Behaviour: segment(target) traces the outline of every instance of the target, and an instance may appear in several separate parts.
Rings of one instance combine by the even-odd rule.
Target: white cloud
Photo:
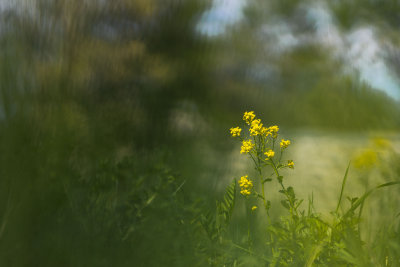
[[[214,36],[219,35],[225,33],[227,26],[232,25],[236,23],[241,20],[243,16],[242,11],[243,7],[247,4],[245,0],[214,0],[212,8],[204,13],[198,25],[198,30],[202,33],[210,36]]]
[[[333,49],[335,56],[341,59],[349,66],[348,70],[357,70],[360,74],[361,79],[368,83],[372,86],[385,92],[390,96],[396,99],[400,99],[400,86],[385,63],[384,56],[381,51],[383,51],[381,44],[380,44],[372,27],[360,27],[347,34],[342,34],[338,29],[328,10],[323,4],[319,3],[308,8],[308,18],[312,20],[316,27],[316,32],[315,37],[318,42]]]

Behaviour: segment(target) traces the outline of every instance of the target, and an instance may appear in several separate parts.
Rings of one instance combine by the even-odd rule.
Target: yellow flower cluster
[[[250,209],[253,211],[255,211],[257,208],[257,206],[254,206]]]
[[[236,128],[232,128],[231,127],[230,132],[232,136],[232,137],[236,137],[240,136],[240,134],[242,130],[240,127],[234,127]]]
[[[240,154],[256,153],[258,158],[258,153],[262,153],[266,156],[265,161],[271,160],[271,162],[275,155],[275,151],[272,149],[268,149],[265,153],[265,149],[269,141],[267,137],[271,136],[274,140],[273,139],[274,144],[278,137],[279,127],[275,125],[268,127],[264,127],[260,119],[256,118],[254,111],[246,111],[243,116],[245,123],[250,126],[249,129],[250,136],[259,136],[259,138],[254,138],[254,142],[250,139],[244,141],[241,137],[242,143]],[[232,137],[240,137],[242,130],[240,127],[234,127],[230,129],[230,133]],[[290,140],[281,139],[280,143],[281,153],[285,149],[291,144]],[[289,160],[287,165],[284,166],[292,169],[294,168],[294,164],[292,160]],[[248,191],[242,191],[243,193]],[[256,144],[257,148],[255,150]]]
[[[265,127],[263,127],[261,131],[261,134],[266,136],[267,138],[271,133],[270,131],[269,128]]]
[[[250,133],[251,136],[254,136],[262,134],[264,128],[262,123],[260,119],[256,119],[251,122]]]
[[[243,118],[244,121],[249,125],[251,124],[255,117],[255,115],[253,111],[249,111],[251,112],[245,112]]]
[[[273,157],[274,157],[275,153],[274,151],[270,149],[270,150],[264,153],[267,157],[266,160],[268,160]]]
[[[291,143],[290,140],[286,140],[282,139],[280,143],[280,148],[283,149],[287,148]]]
[[[274,138],[276,138],[279,130],[279,127],[275,125],[276,126],[267,127],[263,127],[263,124],[262,124],[260,119],[256,119],[255,120],[256,116],[253,111],[249,111],[251,112],[245,112],[243,118],[243,119],[250,127],[249,131],[251,136],[263,135],[267,136],[266,137],[270,135]]]
[[[279,132],[279,127],[275,125],[273,126],[272,126],[268,128],[270,132],[270,134],[271,134],[273,138],[277,138],[278,130]]]
[[[245,154],[250,152],[253,148],[255,144],[250,140],[244,140],[242,143],[240,154],[241,152],[241,154],[245,153]]]
[[[251,192],[250,192],[253,186],[253,185],[252,181],[248,179],[248,175],[246,175],[241,177],[238,183],[241,188],[241,189],[240,193],[245,196],[247,196],[251,194]]]
[[[287,166],[292,169],[294,169],[294,164],[293,160],[288,160],[288,162]]]

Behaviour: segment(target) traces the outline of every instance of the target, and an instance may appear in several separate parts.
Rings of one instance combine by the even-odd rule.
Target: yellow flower
[[[246,176],[242,176],[238,183],[239,183],[240,187],[242,187],[246,189],[251,188],[253,186],[252,181],[248,179],[248,175],[244,175]]]
[[[249,190],[245,189],[243,190],[241,190],[240,193],[245,196],[247,196],[251,194],[251,192]]]
[[[254,120],[255,116],[254,112],[252,111],[248,112],[245,112],[243,118],[244,122],[245,121],[249,126],[253,120]]]
[[[236,137],[240,136],[240,134],[242,130],[241,128],[237,127],[233,128],[232,129],[231,127],[230,132],[232,136],[232,137]]]
[[[389,140],[388,139],[376,137],[376,138],[373,139],[373,142],[376,147],[386,149],[391,147],[391,144]]]
[[[374,150],[370,149],[367,149],[355,157],[354,162],[354,166],[359,169],[366,168],[371,168],[377,161],[377,154]]]
[[[253,148],[255,144],[250,140],[244,140],[242,143],[241,149],[240,153],[242,154],[245,153],[245,154],[250,152]]]
[[[274,151],[270,149],[270,150],[264,153],[267,157],[266,160],[268,160],[273,157],[274,157],[275,153]]]
[[[251,122],[250,133],[251,136],[255,136],[261,134],[263,129],[263,124],[262,124],[260,119],[256,119]]]
[[[275,125],[274,126],[270,126],[269,128],[269,132],[270,131],[273,138],[277,138],[277,134],[279,130],[279,127]]]
[[[261,131],[261,134],[265,135],[267,138],[271,133],[269,129],[270,128],[263,127]]]
[[[286,140],[282,139],[280,143],[280,145],[281,149],[285,149],[286,148],[291,144],[290,140]]]
[[[241,177],[238,183],[241,188],[241,189],[240,193],[245,196],[249,195],[251,194],[251,190],[253,186],[253,185],[252,181],[248,179],[248,175],[246,175]]]
[[[257,206],[254,206],[250,209],[253,211],[257,209]]]
[[[288,162],[287,166],[292,169],[294,169],[294,162],[292,160],[288,160]]]

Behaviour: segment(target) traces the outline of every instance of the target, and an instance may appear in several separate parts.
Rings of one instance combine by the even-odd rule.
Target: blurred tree
[[[1,265],[12,266],[34,265],[43,266],[131,266],[133,258],[141,255],[143,261],[148,260],[162,262],[165,258],[154,258],[136,246],[140,239],[137,234],[131,236],[128,229],[141,227],[135,216],[144,204],[157,203],[147,218],[150,226],[164,228],[159,207],[163,207],[161,200],[150,201],[150,196],[176,193],[179,181],[171,185],[168,176],[159,171],[157,180],[152,170],[158,160],[152,160],[150,155],[168,146],[174,139],[169,125],[172,112],[183,100],[207,102],[207,67],[210,60],[204,48],[206,42],[201,41],[194,30],[199,17],[208,4],[203,1],[138,1],[124,0],[108,2],[100,1],[59,1],[39,0],[3,11],[1,36],[0,91],[0,130],[1,214],[3,229],[0,233]],[[126,168],[132,173],[122,175],[108,169],[131,156],[138,157]],[[118,205],[112,207],[115,195],[113,184],[119,181],[127,187],[119,191]],[[168,235],[174,235],[182,218],[171,217]],[[172,244],[161,242],[152,248],[161,251]],[[166,210],[176,209],[175,200],[168,198]],[[111,167],[99,169],[99,162],[110,161]],[[118,249],[123,250],[121,259],[114,258]],[[158,232],[151,237],[164,239],[163,233]],[[123,233],[114,235],[119,227]],[[143,177],[150,180],[143,183]]]

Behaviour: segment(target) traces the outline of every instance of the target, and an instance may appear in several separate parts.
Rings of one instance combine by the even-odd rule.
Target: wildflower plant
[[[293,169],[294,165],[293,160],[288,160],[286,164],[282,161],[284,153],[291,143],[290,140],[279,139],[279,128],[276,124],[266,128],[259,118],[258,119],[253,111],[244,112],[243,119],[245,127],[248,128],[247,134],[239,134],[243,131],[240,127],[230,128],[231,137],[238,138],[242,143],[240,153],[246,155],[253,161],[258,177],[253,178],[260,184],[261,192],[256,192],[255,190],[251,191],[253,186],[252,182],[248,179],[248,175],[241,177],[239,184],[241,188],[241,194],[247,197],[252,196],[262,200],[263,206],[269,215],[270,201],[266,199],[265,183],[270,182],[275,178],[281,187],[280,191],[285,197],[284,204],[293,216],[297,214],[297,209],[300,204],[296,198],[292,187],[287,187],[284,185],[283,178],[280,173],[281,169],[289,168]],[[251,187],[247,188],[246,181],[250,181]]]
[[[265,126],[252,110],[243,114],[244,128],[236,127],[230,129],[231,136],[241,142],[240,154],[250,159],[255,168],[255,174],[243,174],[238,181],[234,180],[227,188],[222,201],[217,201],[215,211],[199,216],[201,225],[207,234],[211,245],[201,246],[203,251],[208,255],[207,259],[210,266],[357,266],[400,266],[400,257],[395,253],[396,249],[386,249],[386,244],[383,249],[372,250],[364,245],[360,228],[361,216],[365,200],[375,191],[381,188],[399,184],[400,181],[394,181],[379,185],[367,191],[361,197],[348,197],[349,202],[346,206],[344,202],[344,190],[348,176],[349,166],[344,176],[336,209],[332,211],[330,219],[323,217],[315,211],[313,197],[309,198],[307,210],[301,208],[302,200],[297,199],[293,187],[286,185],[285,180],[280,171],[286,169],[294,169],[295,165],[293,159],[285,159],[286,150],[290,148],[291,141],[279,137],[279,129],[278,125]],[[247,237],[238,240],[228,234],[236,199],[236,189],[239,185],[239,193],[246,203]],[[280,203],[287,210],[287,214],[274,219],[270,215],[271,202],[266,190],[265,183],[278,182],[283,198]],[[259,247],[255,248],[252,238],[254,234],[254,220],[259,209],[258,207],[263,207],[266,215],[266,227],[261,227],[265,231],[263,235],[256,234],[266,238]],[[391,235],[400,240],[400,227],[398,232],[393,230]]]

